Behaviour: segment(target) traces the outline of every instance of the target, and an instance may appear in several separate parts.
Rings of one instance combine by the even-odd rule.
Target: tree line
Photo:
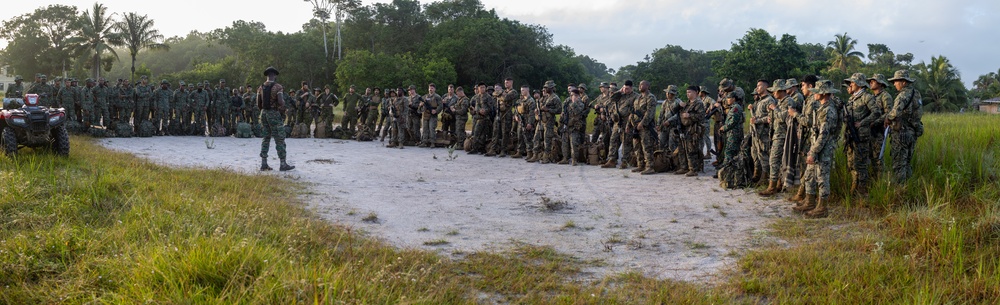
[[[239,20],[224,28],[163,39],[148,16],[135,13],[111,13],[99,2],[81,13],[75,6],[51,5],[3,22],[0,37],[10,42],[0,55],[16,74],[84,75],[129,78],[147,74],[158,79],[194,81],[229,79],[231,83],[256,84],[262,66],[281,67],[283,83],[307,82],[315,86],[331,85],[336,92],[353,85],[364,87],[423,85],[428,83],[469,85],[481,82],[493,83],[508,76],[537,88],[550,78],[559,84],[586,83],[595,89],[600,81],[649,80],[657,92],[669,85],[703,85],[714,91],[721,78],[728,77],[747,89],[759,79],[769,80],[814,74],[838,81],[855,72],[890,75],[897,69],[910,69],[923,95],[927,111],[956,111],[968,106],[970,98],[1000,97],[1000,78],[996,73],[980,76],[971,91],[964,87],[959,72],[945,56],[933,56],[929,62],[914,63],[913,53],[896,53],[883,43],[867,43],[867,54],[859,50],[859,42],[843,32],[825,43],[800,43],[793,34],[773,35],[762,29],[751,29],[728,49],[707,51],[685,49],[675,44],[654,50],[642,60],[615,70],[586,55],[578,54],[570,47],[556,44],[545,27],[499,17],[494,9],[486,9],[479,0],[444,0],[423,4],[415,0],[400,0],[363,6],[358,0],[303,0],[313,4],[313,19],[304,21],[301,31],[287,33],[270,31],[260,22]]]

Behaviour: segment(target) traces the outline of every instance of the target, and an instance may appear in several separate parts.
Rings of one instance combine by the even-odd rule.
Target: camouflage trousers
[[[619,148],[621,148],[621,155],[622,163],[628,163],[633,149],[633,145],[632,136],[626,132],[622,126],[618,124],[613,124],[610,143],[608,147],[608,157],[607,161],[618,161],[619,157]]]
[[[511,142],[510,133],[512,126],[512,117],[508,114],[494,120],[491,140],[489,151],[499,154],[506,154],[507,152],[508,144]]]
[[[389,144],[391,146],[397,146],[401,147],[403,142],[402,143],[402,138],[405,134],[405,131],[400,129],[401,125],[399,119],[390,118],[386,118],[389,122],[387,123],[389,136],[390,139]]]
[[[150,101],[136,101],[136,107],[134,112],[135,126],[139,126],[142,122],[150,119]]]
[[[101,126],[110,127],[110,122],[111,120],[109,108],[107,101],[98,100],[94,105],[94,109],[93,114],[91,121],[92,124],[96,124],[100,123]]]
[[[375,109],[371,109],[367,112],[367,116],[363,120],[365,130],[373,137],[377,137],[378,136],[376,128],[377,120],[378,122],[379,112]]]
[[[770,163],[769,164],[771,141],[770,132],[759,130],[768,127],[765,125],[756,127],[759,128],[755,134],[752,134],[753,142],[751,149],[751,153],[754,164],[754,170],[763,178],[769,177]]]
[[[771,140],[771,145],[769,151],[768,163],[769,173],[767,177],[769,181],[778,181],[781,177],[783,172],[782,169],[782,163],[784,155],[784,149],[786,137],[785,135],[776,135]]]
[[[698,149],[700,150],[704,149],[704,155],[708,155],[714,149],[713,147],[714,145],[709,136],[711,132],[709,120],[705,119],[702,124],[702,132],[701,139],[702,137],[701,143],[699,143]]]
[[[591,135],[591,142],[597,143],[598,142],[604,142],[606,145],[610,139],[610,135],[611,129],[609,124],[599,118],[594,119],[593,132]]]
[[[170,110],[169,105],[158,105],[155,110],[153,122],[154,127],[161,133],[166,133],[169,126]]]
[[[436,143],[436,135],[437,123],[438,119],[437,115],[428,115],[421,118],[421,144],[432,146]],[[374,126],[374,120],[371,125]],[[366,121],[366,127],[368,122]]]
[[[662,129],[657,133],[658,139],[658,149],[668,152],[672,152],[678,148],[676,141],[677,136],[674,132],[674,128],[670,128],[666,129]]]
[[[275,146],[279,159],[284,160],[286,159],[286,154],[285,131],[282,123],[282,119],[279,111],[275,110],[263,110],[260,115],[260,120],[262,123],[262,132],[263,136],[260,157],[263,158],[267,158],[269,150],[271,138],[273,137],[275,141]]]
[[[870,137],[861,137],[861,142],[848,145],[846,153],[848,170],[850,171],[853,185],[862,186],[867,183],[869,172],[869,164],[871,156],[870,149]]]
[[[870,158],[869,165],[872,179],[877,179],[881,173],[883,168],[883,160],[878,157],[882,149],[882,145],[885,139],[884,134],[884,129],[874,130],[873,128],[870,149]],[[887,145],[885,154],[888,154],[888,151],[892,148]]]
[[[285,110],[285,116],[284,125],[290,126],[294,126],[300,122],[299,117],[299,111],[294,108],[290,108]],[[261,120],[261,124],[263,125],[265,124],[263,120]],[[353,122],[350,126],[354,126]]]
[[[519,140],[518,142],[516,151],[522,155],[524,155],[528,152],[534,152],[534,130],[529,130],[526,125],[518,124],[516,134]]]
[[[492,121],[484,118],[476,119],[474,126],[472,135],[474,139],[473,151],[478,152],[484,152],[487,147],[491,134],[492,125]]]
[[[454,132],[456,135],[456,139],[460,146],[464,143],[468,135],[466,129],[467,119],[460,117],[455,120]]]
[[[811,144],[810,140],[811,136],[810,130],[807,128],[800,128],[799,131],[800,138],[799,145],[799,149],[796,166],[794,167],[794,171],[790,173],[786,179],[791,179],[786,181],[786,185],[797,185],[789,182],[793,182],[804,183],[805,179],[804,173],[807,166],[806,162],[809,148]]]
[[[193,123],[190,128],[191,128],[191,134],[197,136],[204,136],[206,128],[206,113],[205,109],[200,107],[196,107],[196,108],[193,112]]]
[[[329,128],[332,127],[333,119],[334,121],[334,116],[332,107],[323,107],[320,113],[320,120],[325,126]]]
[[[831,173],[831,169],[833,165],[833,155],[834,149],[833,145],[829,145],[820,152],[815,164],[808,164],[804,173],[803,182],[805,186],[805,193],[811,195],[818,195],[823,198],[828,197],[831,192],[830,183]]]
[[[735,163],[735,159],[739,152],[744,136],[743,131],[740,127],[738,129],[726,131],[724,134],[725,140],[724,145],[723,160],[720,167],[727,166],[732,163]]]
[[[65,112],[69,121],[77,121],[76,105],[71,101],[66,103],[62,105],[65,110]]]
[[[702,148],[704,147],[704,139],[698,131],[691,133],[686,133],[680,140],[680,147],[683,149],[684,155],[682,155],[686,160],[686,166],[690,171],[701,172],[704,168],[704,161]]]
[[[904,183],[912,174],[912,167],[911,163],[913,156],[916,140],[915,131],[907,128],[903,128],[899,130],[893,130],[890,143],[892,148],[891,152],[893,177],[895,182],[900,183]]]
[[[352,135],[356,132],[356,124],[357,118],[355,114],[353,114],[354,109],[348,109],[343,116],[341,121],[341,125],[344,130],[348,132]]]
[[[647,166],[653,166],[653,157],[654,153],[658,148],[658,134],[653,130],[653,126],[650,125],[639,131],[639,139],[637,152],[641,154],[642,159]]]
[[[536,154],[543,153],[548,153],[552,151],[553,141],[556,135],[556,128],[554,122],[543,122],[538,125],[535,130],[534,143],[534,151]]]
[[[408,122],[408,127],[409,135],[408,142],[419,143],[422,135],[421,131],[422,123],[422,116],[419,114],[415,114],[415,112],[411,112]]]

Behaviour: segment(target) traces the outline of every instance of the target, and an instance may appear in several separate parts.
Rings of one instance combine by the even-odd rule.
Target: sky
[[[632,0],[628,1],[610,0],[541,1],[535,0],[481,0],[487,9],[496,9],[499,16],[546,27],[556,43],[569,46],[579,54],[588,55],[614,69],[641,61],[648,54],[669,44],[697,50],[728,49],[752,28],[761,28],[778,37],[785,33],[795,35],[800,43],[828,43],[837,34],[846,33],[858,41],[857,50],[867,55],[867,43],[882,43],[898,54],[910,52],[915,55],[914,63],[929,62],[932,56],[945,55],[959,71],[968,87],[980,75],[1000,70],[1000,0],[845,0],[841,1],[763,0]],[[111,13],[135,12],[149,15],[164,36],[181,36],[193,30],[205,32],[231,25],[237,19],[261,21],[272,31],[296,32],[311,18],[311,3],[301,0],[280,0],[262,10],[270,2],[257,0],[227,1],[196,1],[188,0],[158,1],[102,0]],[[82,11],[94,6],[90,1],[43,1],[16,1],[4,4],[0,19],[6,20],[50,4],[75,5]],[[366,4],[388,1],[362,0]],[[0,48],[7,43],[0,40]]]

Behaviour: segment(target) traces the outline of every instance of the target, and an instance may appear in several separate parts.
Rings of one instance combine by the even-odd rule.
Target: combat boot
[[[501,152],[498,156],[498,158],[504,158],[508,157],[508,155],[506,151]]]
[[[540,164],[549,164],[550,162],[548,153],[541,153],[540,162]]]
[[[758,193],[758,195],[766,197],[768,197],[772,196],[777,193],[777,182],[773,180],[769,180],[769,184],[767,189],[763,191]]]
[[[613,160],[610,160],[605,163],[601,165],[601,168],[612,168],[616,167],[617,163],[616,165],[617,162]]]
[[[646,169],[643,167],[637,167],[633,169],[632,168],[631,172],[636,173],[640,173],[644,171]]]
[[[796,212],[803,213],[811,210],[815,208],[817,204],[817,195],[811,194],[806,194],[804,200],[800,202],[800,204],[792,208]]]
[[[533,153],[529,153],[529,156],[525,161],[529,163],[534,163],[539,161],[539,159],[540,153],[535,153],[531,152]]]
[[[486,154],[483,155],[487,157],[492,157],[496,156],[496,154],[493,150],[489,150]]]
[[[694,177],[698,175],[697,171],[691,170],[690,170],[684,175],[687,177]]]
[[[761,178],[759,171],[759,168],[756,166],[754,166],[754,171],[750,180],[752,182],[750,183],[756,184]]]
[[[623,160],[623,161],[619,167],[619,169],[627,169],[629,166],[627,162]]]
[[[577,166],[578,164],[576,160],[572,160],[571,162],[571,166]]]
[[[294,169],[295,167],[288,164],[287,164],[285,160],[281,160],[281,163],[279,169],[281,171],[289,171]]]
[[[267,158],[262,158],[261,166],[260,170],[263,171],[269,171],[273,170],[267,163]]]
[[[795,195],[788,199],[789,201],[797,203],[801,203],[805,198],[805,188],[804,184],[799,186],[797,191]]]
[[[514,154],[515,155],[509,156],[513,159],[518,159],[522,158],[522,154],[519,151]]]
[[[647,168],[639,174],[644,175],[649,175],[654,174],[657,172],[653,169],[651,168]]]
[[[827,217],[827,210],[825,207],[825,201],[829,199],[826,198],[818,198],[815,208],[806,212],[805,217],[813,219],[816,218],[823,218]]]
[[[570,161],[567,159],[565,158],[561,160],[557,163],[559,164],[562,165],[570,164]]]
[[[688,169],[684,168],[680,168],[673,172],[673,174],[678,175],[683,175],[687,173],[688,171]]]

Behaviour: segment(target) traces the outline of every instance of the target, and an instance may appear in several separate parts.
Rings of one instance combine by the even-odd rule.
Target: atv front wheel
[[[52,148],[55,153],[62,156],[68,156],[70,151],[70,145],[69,136],[65,124],[57,128],[52,130],[52,137],[53,139]]]
[[[16,135],[12,129],[13,128],[4,128],[0,137],[2,137],[2,148],[4,152],[7,156],[12,157],[16,155],[18,146],[17,141]]]

